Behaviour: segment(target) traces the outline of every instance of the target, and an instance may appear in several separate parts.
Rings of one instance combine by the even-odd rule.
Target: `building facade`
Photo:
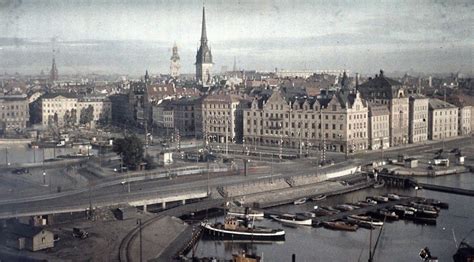
[[[459,122],[458,124],[459,130],[458,134],[462,136],[465,135],[469,135],[471,132],[471,115],[472,107],[470,106],[461,106],[463,107],[459,108],[459,113],[458,118]]]
[[[416,94],[410,95],[409,100],[409,143],[418,143],[426,141],[428,138],[428,115],[429,99],[421,95]]]
[[[241,130],[242,128],[237,127],[237,117],[241,98],[235,95],[219,94],[206,96],[202,101],[202,133],[206,142],[213,142],[228,143],[236,142],[238,135],[238,130]]]
[[[453,105],[438,99],[429,99],[428,127],[428,138],[431,140],[442,140],[446,138],[454,137],[458,135],[458,108]]]
[[[112,118],[112,102],[107,98],[102,96],[98,97],[88,96],[84,96],[78,97],[77,95],[69,93],[51,93],[43,96],[40,103],[41,117],[43,126],[55,125],[62,127],[67,125],[74,126],[80,124],[81,111],[86,109],[92,106],[92,119],[90,123],[93,128],[98,121],[110,121]]]
[[[406,91],[406,87],[398,81],[385,77],[383,72],[381,69],[380,75],[376,75],[375,78],[369,78],[369,80],[357,87],[368,102],[388,105],[390,113],[390,124],[389,128],[390,136],[390,146],[395,146],[407,144],[409,140],[408,128],[409,124],[409,101],[405,91]]]
[[[200,46],[197,52],[196,57],[196,64],[195,62],[196,70],[196,81],[204,86],[210,85],[212,81],[212,72],[213,62],[211,50],[208,46],[207,32],[206,27],[205,13],[205,9],[203,6],[202,23],[202,30],[201,35]]]
[[[347,90],[338,92],[328,99],[319,100],[313,97],[288,97],[279,90],[275,90],[270,97],[255,98],[249,109],[244,110],[243,128],[245,143],[250,144],[298,148],[301,154],[315,148],[324,148],[331,151],[346,152],[354,152],[367,149],[368,145],[367,123],[368,119],[368,112],[367,105],[358,92],[351,92]]]
[[[24,95],[1,95],[0,98],[0,134],[17,132],[21,131],[27,127],[29,120],[29,107],[28,98]]]
[[[390,134],[389,136],[390,113],[386,105],[376,104],[369,104],[368,111],[368,122],[369,148],[373,150],[384,149],[390,147]]]

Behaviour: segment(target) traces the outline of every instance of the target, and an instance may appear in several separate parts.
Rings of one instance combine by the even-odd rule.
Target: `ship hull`
[[[283,230],[279,230],[272,232],[244,232],[215,228],[208,224],[202,225],[205,234],[202,236],[206,239],[230,240],[265,240],[280,241],[285,239],[285,233]]]

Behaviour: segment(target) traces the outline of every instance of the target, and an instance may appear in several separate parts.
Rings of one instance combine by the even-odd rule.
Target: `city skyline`
[[[345,69],[369,75],[383,67],[387,72],[412,70],[420,72],[438,73],[459,72],[472,75],[472,19],[469,15],[473,10],[473,4],[466,2],[445,3],[437,2],[400,3],[396,2],[338,2],[327,4],[320,2],[295,2],[277,1],[226,3],[215,1],[206,1],[207,21],[209,44],[213,51],[215,72],[219,72],[222,66],[232,68],[233,60],[236,56],[239,69],[271,71],[275,68],[288,69]],[[0,46],[1,72],[37,73],[50,70],[53,45],[58,52],[56,58],[60,74],[97,72],[102,73],[141,74],[147,69],[153,73],[169,73],[169,59],[174,41],[178,45],[183,73],[192,73],[194,69],[194,58],[200,36],[202,1],[195,1],[183,3],[151,2],[129,3],[125,2],[61,2],[45,1],[33,2],[9,1],[1,6]]]

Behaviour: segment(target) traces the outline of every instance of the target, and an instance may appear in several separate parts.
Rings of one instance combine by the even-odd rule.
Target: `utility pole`
[[[274,154],[272,152],[271,157],[271,181],[273,184],[273,158]]]

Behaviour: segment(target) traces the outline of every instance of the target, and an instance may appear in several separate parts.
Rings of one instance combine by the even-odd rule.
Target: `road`
[[[130,194],[128,188],[120,183],[122,179],[118,180],[103,186],[99,183],[94,186],[84,187],[66,194],[51,198],[26,201],[0,202],[0,217],[6,217],[16,213],[48,211],[60,208],[81,208],[88,207],[92,202],[92,206],[125,203],[131,200],[146,198],[152,196],[163,196],[179,192],[187,192],[196,190],[207,190],[208,184],[210,188],[260,180],[272,176],[276,178],[330,171],[339,168],[343,165],[358,165],[381,159],[381,151],[370,152],[353,155],[346,161],[344,154],[334,154],[337,165],[319,168],[314,163],[315,159],[298,159],[289,161],[270,163],[256,162],[250,167],[248,176],[238,175],[227,176],[211,175],[208,182],[206,174],[175,178],[171,180],[165,179],[137,181],[132,183]],[[424,151],[432,151],[442,147],[442,142],[435,143],[431,142],[425,145],[413,145],[397,149],[385,150],[384,156],[393,158],[402,153],[409,155]],[[473,143],[471,136],[459,139],[444,142],[444,146],[449,149],[456,147],[462,148],[464,145]]]

